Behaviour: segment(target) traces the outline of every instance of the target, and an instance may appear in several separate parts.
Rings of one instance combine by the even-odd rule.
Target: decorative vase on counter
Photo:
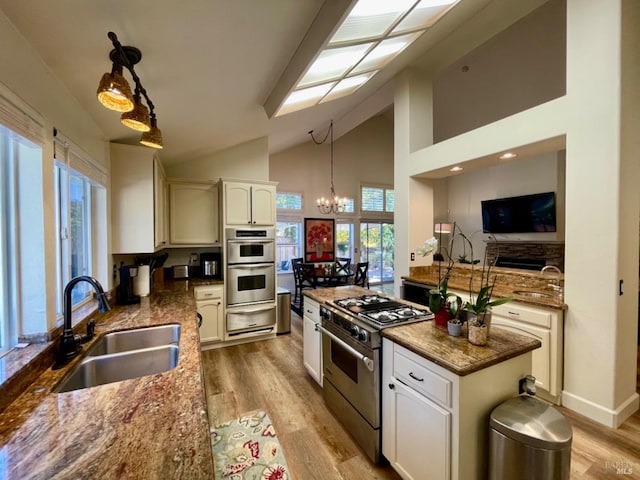
[[[487,311],[482,314],[478,316],[483,318],[481,318],[481,323],[484,323],[487,327],[487,337],[489,337],[490,333],[491,322],[492,316],[492,311]],[[477,324],[476,315],[471,312],[467,312],[467,322],[473,322]]]
[[[450,311],[447,307],[443,305],[438,311],[434,313],[435,317],[435,326],[442,328],[447,328],[448,321],[451,319]]]
[[[486,324],[478,325],[474,323],[476,320],[475,318],[468,323],[468,339],[469,343],[479,346],[486,346],[488,342],[488,327]]]
[[[456,322],[448,321],[447,326],[449,335],[452,336],[457,337],[462,335],[462,323],[458,322]]]

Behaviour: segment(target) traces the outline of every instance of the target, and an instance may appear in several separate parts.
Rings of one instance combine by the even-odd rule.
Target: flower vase
[[[315,253],[317,258],[319,259],[322,257],[323,251],[323,245],[320,241],[316,242],[314,246],[315,248]]]
[[[487,345],[488,341],[488,329],[487,325],[475,325],[472,323],[468,323],[468,339],[469,343],[479,346],[483,346]]]
[[[457,323],[451,322],[453,321],[448,321],[447,326],[449,335],[452,336],[456,337],[461,336],[462,332],[462,323],[457,322]]]
[[[435,313],[435,326],[446,329],[447,328],[447,324],[451,317],[449,309],[443,306]]]

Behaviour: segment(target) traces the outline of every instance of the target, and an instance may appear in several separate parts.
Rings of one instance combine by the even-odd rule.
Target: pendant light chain
[[[334,172],[333,157],[333,121],[332,119],[330,125],[324,138],[320,141],[316,140],[313,134],[313,130],[308,132],[315,144],[319,145],[324,144],[329,137],[330,145],[330,196],[327,200],[323,197],[317,199],[317,205],[320,212],[324,214],[337,213],[345,212],[347,207],[346,203],[347,203],[346,199],[339,199],[335,192],[333,173]]]

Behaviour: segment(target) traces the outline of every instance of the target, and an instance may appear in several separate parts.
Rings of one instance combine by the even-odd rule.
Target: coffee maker
[[[140,303],[140,296],[134,294],[134,280],[138,273],[138,267],[135,265],[124,265],[122,261],[119,269],[120,277],[120,281],[117,292],[117,303],[121,305],[127,305]]]

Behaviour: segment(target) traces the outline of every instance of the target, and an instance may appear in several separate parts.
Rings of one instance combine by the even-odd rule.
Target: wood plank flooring
[[[292,313],[291,334],[285,334],[271,340],[205,351],[203,355],[209,418],[212,424],[233,419],[248,411],[262,409],[268,413],[273,422],[294,480],[352,480],[401,479],[390,467],[373,464],[354,442],[342,426],[324,405],[321,389],[309,376],[303,366],[302,349],[302,319]],[[636,412],[620,429],[609,429],[569,410],[559,408],[571,421],[573,428],[572,467],[571,480],[640,479],[640,412]],[[638,379],[640,392],[640,353],[639,349]]]

